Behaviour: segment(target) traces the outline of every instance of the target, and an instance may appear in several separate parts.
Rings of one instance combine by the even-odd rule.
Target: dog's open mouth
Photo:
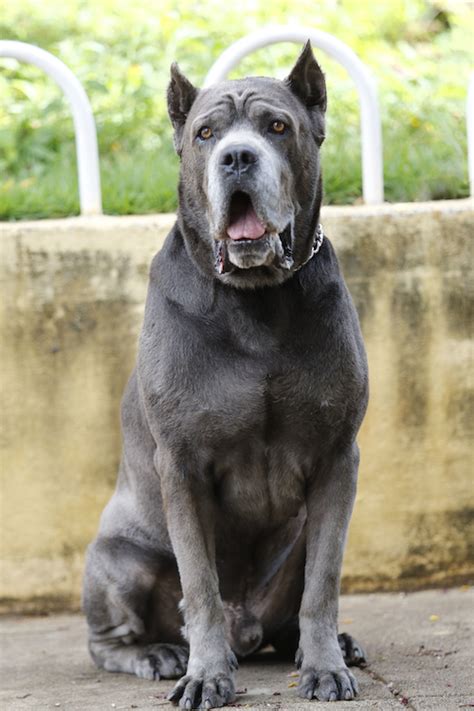
[[[252,201],[249,195],[241,191],[237,191],[232,195],[229,210],[229,222],[226,231],[231,240],[237,241],[242,240],[257,240],[264,236],[266,232],[266,226],[257,215],[253,206]]]
[[[257,267],[274,267],[286,269],[291,269],[293,262],[291,245],[292,241],[292,227],[290,222],[282,232],[278,232],[273,226],[264,222],[258,215],[254,207],[251,196],[245,192],[238,190],[231,195],[228,211],[227,223],[222,238],[215,240],[215,268],[218,274],[231,273],[235,268],[246,269]]]

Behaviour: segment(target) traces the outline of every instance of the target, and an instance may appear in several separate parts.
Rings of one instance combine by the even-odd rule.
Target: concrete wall
[[[149,264],[173,221],[173,216],[86,218],[0,225],[2,295],[0,308],[2,405],[0,445],[2,477],[1,530],[2,559],[0,592],[4,608],[45,609],[78,605],[84,548],[94,535],[101,510],[113,488],[120,451],[119,404],[123,387],[133,364],[143,309]],[[325,230],[335,245],[359,312],[369,357],[372,400],[360,437],[362,457],[359,491],[344,568],[345,590],[408,589],[434,584],[445,585],[467,579],[473,571],[473,476],[471,443],[472,409],[472,322],[473,282],[467,280],[472,258],[472,201],[452,201],[394,206],[326,208],[323,217]]]

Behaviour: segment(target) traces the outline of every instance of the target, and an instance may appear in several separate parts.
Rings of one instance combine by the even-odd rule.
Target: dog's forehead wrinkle
[[[274,119],[282,120],[288,125],[292,127],[300,123],[297,118],[278,104],[260,100],[255,102],[249,107],[248,114],[252,122],[265,115],[269,120]]]
[[[232,90],[228,90],[228,84],[233,82],[228,82],[222,85],[215,85],[201,92],[195,104],[198,111],[201,106],[210,113],[216,110],[222,110],[223,112],[234,111],[238,102],[239,94]]]
[[[209,110],[196,115],[191,122],[191,128],[194,133],[196,131],[204,125],[211,124],[213,128],[214,126],[226,125],[229,121],[229,114],[224,111],[220,106],[216,109]]]
[[[200,118],[209,118],[217,115],[218,116],[227,117],[230,109],[232,112],[235,110],[233,104],[230,104],[224,95],[217,93],[212,93],[209,89],[202,92],[203,96],[200,95],[192,107],[190,117],[193,122]]]
[[[281,100],[291,101],[293,95],[280,80],[263,77],[253,77],[241,79],[226,80],[211,86],[201,91],[196,101],[196,105],[210,107],[219,104],[227,108],[231,107],[240,108],[244,107],[250,102],[262,98],[271,102]]]
[[[229,94],[229,98],[233,98],[233,107],[239,118],[244,119],[248,118],[252,119],[257,118],[259,114],[266,113],[281,117],[287,119],[289,123],[293,123],[292,114],[283,108],[284,104],[278,96],[261,94],[251,90],[248,90],[237,96]]]
[[[247,102],[250,102],[257,95],[254,89],[248,89],[244,89],[239,93],[238,91],[232,95],[231,94],[236,110],[242,115],[245,111]]]

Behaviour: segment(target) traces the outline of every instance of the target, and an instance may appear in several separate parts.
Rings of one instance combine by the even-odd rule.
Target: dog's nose
[[[234,145],[228,147],[221,158],[221,166],[226,173],[237,174],[239,175],[248,171],[254,165],[258,162],[258,156],[252,148],[244,145]]]

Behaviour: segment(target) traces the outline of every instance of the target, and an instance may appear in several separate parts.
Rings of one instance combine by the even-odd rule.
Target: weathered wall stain
[[[418,428],[420,436],[424,436],[422,430],[426,426],[427,410],[429,406],[429,372],[425,366],[429,359],[429,351],[431,343],[431,316],[435,306],[430,300],[430,293],[426,294],[424,279],[421,275],[401,274],[395,283],[391,298],[391,314],[393,327],[396,331],[395,335],[397,354],[396,360],[398,401],[397,405],[398,425],[403,428],[412,427]]]
[[[101,511],[114,485],[120,452],[119,407],[124,386],[133,366],[144,304],[149,265],[174,219],[171,215],[135,218],[74,219],[0,226],[2,297],[0,303],[2,417],[0,422],[1,490],[1,594],[5,609],[48,609],[78,606],[84,549],[95,533]],[[344,590],[406,589],[468,580],[474,569],[472,424],[473,420],[472,339],[472,202],[454,201],[440,204],[325,209],[324,226],[336,249],[360,315],[369,357],[371,397],[368,413],[360,434],[361,462],[359,491],[344,566]]]

